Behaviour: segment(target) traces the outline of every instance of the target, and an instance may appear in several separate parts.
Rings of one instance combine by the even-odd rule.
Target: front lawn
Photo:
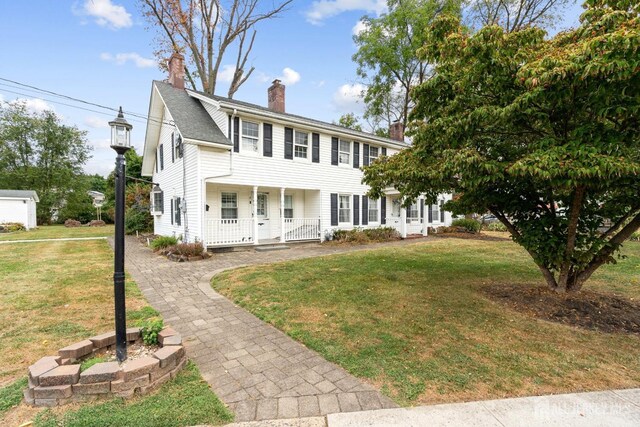
[[[598,332],[537,319],[527,312],[517,311],[487,297],[487,290],[505,285],[538,286],[543,282],[539,272],[523,249],[509,241],[487,241],[447,238],[401,247],[358,252],[233,270],[214,278],[213,287],[250,311],[359,377],[379,387],[398,402],[407,405],[614,388],[639,387],[640,380],[640,336],[631,334]],[[636,301],[640,298],[640,244],[629,242],[624,251],[628,258],[601,269],[587,285],[587,289],[611,292]]]
[[[19,425],[34,418],[44,408],[32,408],[22,403],[22,391],[26,385],[27,367],[43,356],[56,354],[58,349],[102,332],[113,330],[113,253],[107,242],[103,240],[28,243],[13,243],[0,246],[0,275],[3,279],[0,288],[0,352],[3,362],[0,366],[0,425]],[[190,366],[186,373],[169,382],[155,394],[138,398],[132,404],[118,399],[103,403],[65,406],[48,412],[35,424],[50,425],[127,425],[123,420],[132,420],[129,425],[145,425],[141,420],[149,419],[146,425],[180,426],[198,424],[218,424],[229,420],[230,414],[210,390],[194,366]],[[136,284],[127,277],[126,285],[127,325],[132,326],[158,314],[144,299]]]
[[[63,225],[58,225],[40,226],[36,229],[9,233],[0,233],[0,241],[29,240],[67,238],[98,237],[108,237],[114,235],[114,225],[110,224],[102,227],[72,227],[68,228]]]

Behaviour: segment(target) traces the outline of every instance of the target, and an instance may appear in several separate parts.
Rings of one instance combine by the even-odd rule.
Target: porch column
[[[253,190],[253,201],[252,205],[253,225],[254,245],[258,245],[259,241],[258,236],[259,225],[258,227],[257,205],[257,195],[258,187],[254,185]]]
[[[402,239],[407,237],[407,214],[406,209],[402,204],[400,214],[400,231]]]
[[[422,214],[422,235],[427,237],[428,233],[428,224],[427,205],[425,204],[425,200],[424,196],[421,196],[420,201],[421,199],[420,205],[422,208],[420,213]]]
[[[280,189],[280,223],[281,221],[280,228],[281,226],[280,241],[281,243],[285,243],[285,214],[284,216],[285,208],[285,189],[284,187]]]

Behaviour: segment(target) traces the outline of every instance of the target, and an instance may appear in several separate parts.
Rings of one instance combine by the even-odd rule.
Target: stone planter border
[[[123,367],[116,362],[106,362],[98,363],[80,373],[80,361],[115,347],[115,331],[101,334],[60,349],[57,356],[47,356],[42,358],[28,368],[28,387],[23,391],[26,404],[37,406],[58,406],[73,402],[95,400],[101,398],[119,397],[128,398],[138,394],[145,394],[171,379],[185,366],[187,360],[181,336],[171,328],[165,328],[158,335],[160,348],[151,355],[128,361]],[[141,340],[140,328],[127,328],[127,340],[130,344]]]

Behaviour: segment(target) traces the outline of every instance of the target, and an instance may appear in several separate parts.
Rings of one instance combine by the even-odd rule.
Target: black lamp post
[[[127,359],[126,338],[125,288],[124,255],[124,211],[125,183],[125,161],[124,154],[131,148],[130,141],[130,131],[133,127],[125,120],[121,106],[118,115],[113,121],[109,122],[111,129],[111,148],[115,150],[117,154],[116,160],[115,183],[115,229],[114,244],[115,248],[114,263],[115,326],[116,336],[116,356],[119,363]]]

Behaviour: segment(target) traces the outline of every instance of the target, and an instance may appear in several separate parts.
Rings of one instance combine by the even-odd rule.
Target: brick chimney
[[[395,121],[390,125],[389,129],[389,133],[390,139],[396,140],[397,141],[404,142],[404,129],[403,124],[399,121]]]
[[[174,88],[181,89],[185,89],[184,80],[185,75],[184,66],[184,56],[179,53],[174,52],[168,62],[169,76],[169,82]]]
[[[280,80],[277,79],[273,81],[273,85],[269,87],[268,92],[268,108],[276,112],[285,113],[285,85],[282,85]]]

